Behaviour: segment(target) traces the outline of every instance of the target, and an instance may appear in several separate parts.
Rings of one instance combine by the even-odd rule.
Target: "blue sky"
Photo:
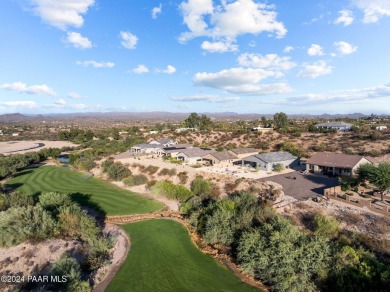
[[[104,111],[147,111],[269,113],[281,111],[288,113],[350,113],[357,112],[390,114],[390,0],[303,0],[299,1],[217,0],[149,1],[131,0],[114,1],[102,0],[2,0],[0,4],[0,113],[52,113]]]

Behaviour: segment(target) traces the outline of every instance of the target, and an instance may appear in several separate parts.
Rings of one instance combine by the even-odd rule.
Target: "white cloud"
[[[204,50],[211,53],[217,53],[234,52],[238,50],[238,46],[230,42],[224,41],[218,41],[214,42],[204,41],[203,43],[202,41],[201,48]]]
[[[316,44],[312,44],[310,48],[307,50],[307,54],[310,56],[320,56],[324,55],[323,49],[320,45]]]
[[[292,62],[290,57],[285,56],[281,57],[276,54],[269,54],[265,55],[255,54],[244,53],[238,57],[238,63],[242,66],[257,68],[270,68],[268,69],[287,71],[295,67],[296,67],[296,63]]]
[[[386,0],[352,0],[353,4],[359,9],[363,11],[364,15],[363,23],[374,23],[378,22],[381,18],[386,16],[390,16],[390,1]]]
[[[67,96],[72,99],[82,99],[87,97],[83,96],[76,92],[69,92]]]
[[[18,108],[20,107],[29,108],[36,108],[37,106],[36,102],[34,101],[7,101],[3,102],[0,102],[0,106],[3,107],[14,107]]]
[[[204,72],[195,74],[193,81],[195,85],[204,86],[223,90],[232,93],[251,95],[257,95],[279,93],[289,92],[293,90],[285,83],[263,84],[259,84],[260,81],[270,77],[279,77],[280,73],[273,71],[261,69],[245,68],[233,68],[227,69],[214,73],[210,73]]]
[[[55,104],[58,105],[62,105],[60,106],[66,105],[66,101],[64,99],[60,99],[56,101]]]
[[[80,110],[87,109],[88,107],[87,105],[83,104],[74,104],[76,105],[72,105],[71,108],[73,109]]]
[[[146,65],[141,64],[131,70],[133,71],[133,72],[137,74],[141,74],[148,73],[149,71],[148,67],[144,66]]]
[[[152,17],[153,19],[157,19],[157,17],[162,11],[162,4],[160,3],[158,7],[154,7],[152,10]]]
[[[357,46],[353,46],[353,45],[347,42],[343,41],[338,41],[340,42],[335,42],[334,45],[335,45],[338,52],[343,55],[348,55],[353,53],[357,51]]]
[[[294,50],[294,47],[290,46],[286,46],[283,51],[284,53],[288,53]]]
[[[79,65],[86,67],[91,66],[95,68],[111,68],[115,66],[116,65],[112,62],[98,62],[93,60],[89,60],[87,61],[77,61],[76,64]]]
[[[194,94],[196,95],[186,96],[178,96],[180,97],[174,96],[169,99],[176,101],[185,102],[192,102],[205,101],[215,103],[225,103],[234,102],[240,100],[240,97],[222,97],[218,95],[204,94]]]
[[[191,39],[203,36],[210,37],[215,41],[233,42],[239,35],[250,34],[256,35],[265,32],[273,33],[279,38],[283,37],[287,31],[282,22],[276,20],[277,16],[274,5],[268,5],[261,3],[257,3],[252,0],[221,1],[220,5],[214,6],[212,0],[187,0],[180,3],[180,9],[183,15],[183,22],[188,26],[188,31],[181,34],[179,38],[179,42],[185,42]]]
[[[303,69],[299,72],[298,77],[309,78],[316,78],[320,76],[331,74],[333,70],[333,67],[328,65],[325,61],[321,60],[312,64],[305,64],[303,65]]]
[[[319,93],[311,93],[300,96],[296,96],[283,99],[274,102],[277,104],[281,104],[285,105],[298,106],[304,105],[306,106],[322,104],[346,104],[367,103],[371,104],[373,100],[377,99],[381,99],[390,97],[390,86],[385,85],[375,87],[367,88],[344,90],[340,90],[331,92],[318,94]]]
[[[128,49],[135,49],[138,42],[138,37],[129,32],[127,32],[121,31],[120,34],[121,42],[122,46]]]
[[[12,83],[8,83],[2,84],[0,88],[11,91],[14,91],[20,93],[24,93],[36,95],[45,95],[56,96],[57,94],[54,90],[46,85],[34,85],[28,86],[24,83],[20,82],[16,82]]]
[[[353,23],[354,19],[353,12],[349,10],[342,10],[337,13],[339,13],[339,17],[334,21],[334,24],[342,24],[345,26],[351,25]]]
[[[170,65],[169,65],[165,68],[167,69],[155,69],[156,72],[159,73],[172,74],[176,72],[176,68],[174,66]]]
[[[66,41],[70,44],[76,48],[83,49],[87,49],[92,47],[92,43],[88,38],[84,37],[79,33],[75,32],[68,32]]]
[[[93,0],[70,0],[66,1],[62,0],[30,0],[32,7],[32,11],[36,14],[46,23],[50,25],[58,28],[64,30],[69,26],[77,27],[81,27],[84,23],[83,14],[87,13],[89,7],[93,5],[96,2]]]

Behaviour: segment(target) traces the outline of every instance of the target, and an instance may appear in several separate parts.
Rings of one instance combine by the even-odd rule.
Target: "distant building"
[[[161,145],[165,147],[168,147],[173,146],[177,144],[177,141],[176,141],[172,139],[166,138],[162,138],[164,139],[159,139],[151,141],[149,144]]]
[[[375,129],[380,131],[385,130],[389,127],[385,126],[377,126]]]
[[[13,138],[14,137],[19,136],[19,133],[12,133]]]
[[[179,133],[187,131],[195,131],[195,128],[179,128],[174,130],[176,131],[174,132]]]
[[[273,170],[276,164],[282,164],[286,168],[297,166],[299,163],[299,158],[293,155],[288,152],[271,152],[269,153],[257,154],[244,158],[238,161],[233,164],[239,165],[248,166],[263,170],[269,172]]]
[[[314,155],[306,161],[306,170],[311,172],[318,173],[330,174],[335,175],[352,175],[356,174],[358,167],[363,164],[367,163],[371,163],[369,160],[362,156],[356,155],[352,155],[342,154],[323,152],[319,152]]]
[[[253,130],[251,131],[264,132],[268,132],[273,131],[273,128],[272,128],[256,127],[251,129]]]
[[[325,122],[327,123],[322,123],[315,125],[317,129],[333,130],[342,131],[349,131],[351,130],[353,125],[349,123],[341,122]]]

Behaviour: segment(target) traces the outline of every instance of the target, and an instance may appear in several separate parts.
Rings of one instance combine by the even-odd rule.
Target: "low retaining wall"
[[[379,206],[375,204],[373,204],[371,200],[366,200],[347,195],[346,195],[345,199],[341,194],[342,192],[340,186],[336,186],[336,187],[329,188],[324,190],[324,196],[325,198],[334,200],[349,204],[350,205],[362,208],[366,207],[369,210],[376,213],[386,216],[390,217],[390,206]],[[379,193],[379,197],[380,199],[380,195]]]

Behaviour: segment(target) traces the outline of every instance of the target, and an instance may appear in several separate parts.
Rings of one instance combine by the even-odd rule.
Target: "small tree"
[[[274,120],[274,124],[277,129],[279,129],[287,127],[288,123],[288,117],[285,113],[281,112],[280,113],[276,113],[273,117]]]
[[[283,164],[282,163],[278,163],[273,166],[274,170],[274,171],[279,172],[283,171],[285,168]]]
[[[368,164],[364,164],[359,167],[358,172],[359,178],[362,180],[367,180],[371,183],[377,187],[381,195],[381,201],[385,200],[384,199],[384,194],[386,190],[390,189],[390,163],[381,163],[376,166]]]

